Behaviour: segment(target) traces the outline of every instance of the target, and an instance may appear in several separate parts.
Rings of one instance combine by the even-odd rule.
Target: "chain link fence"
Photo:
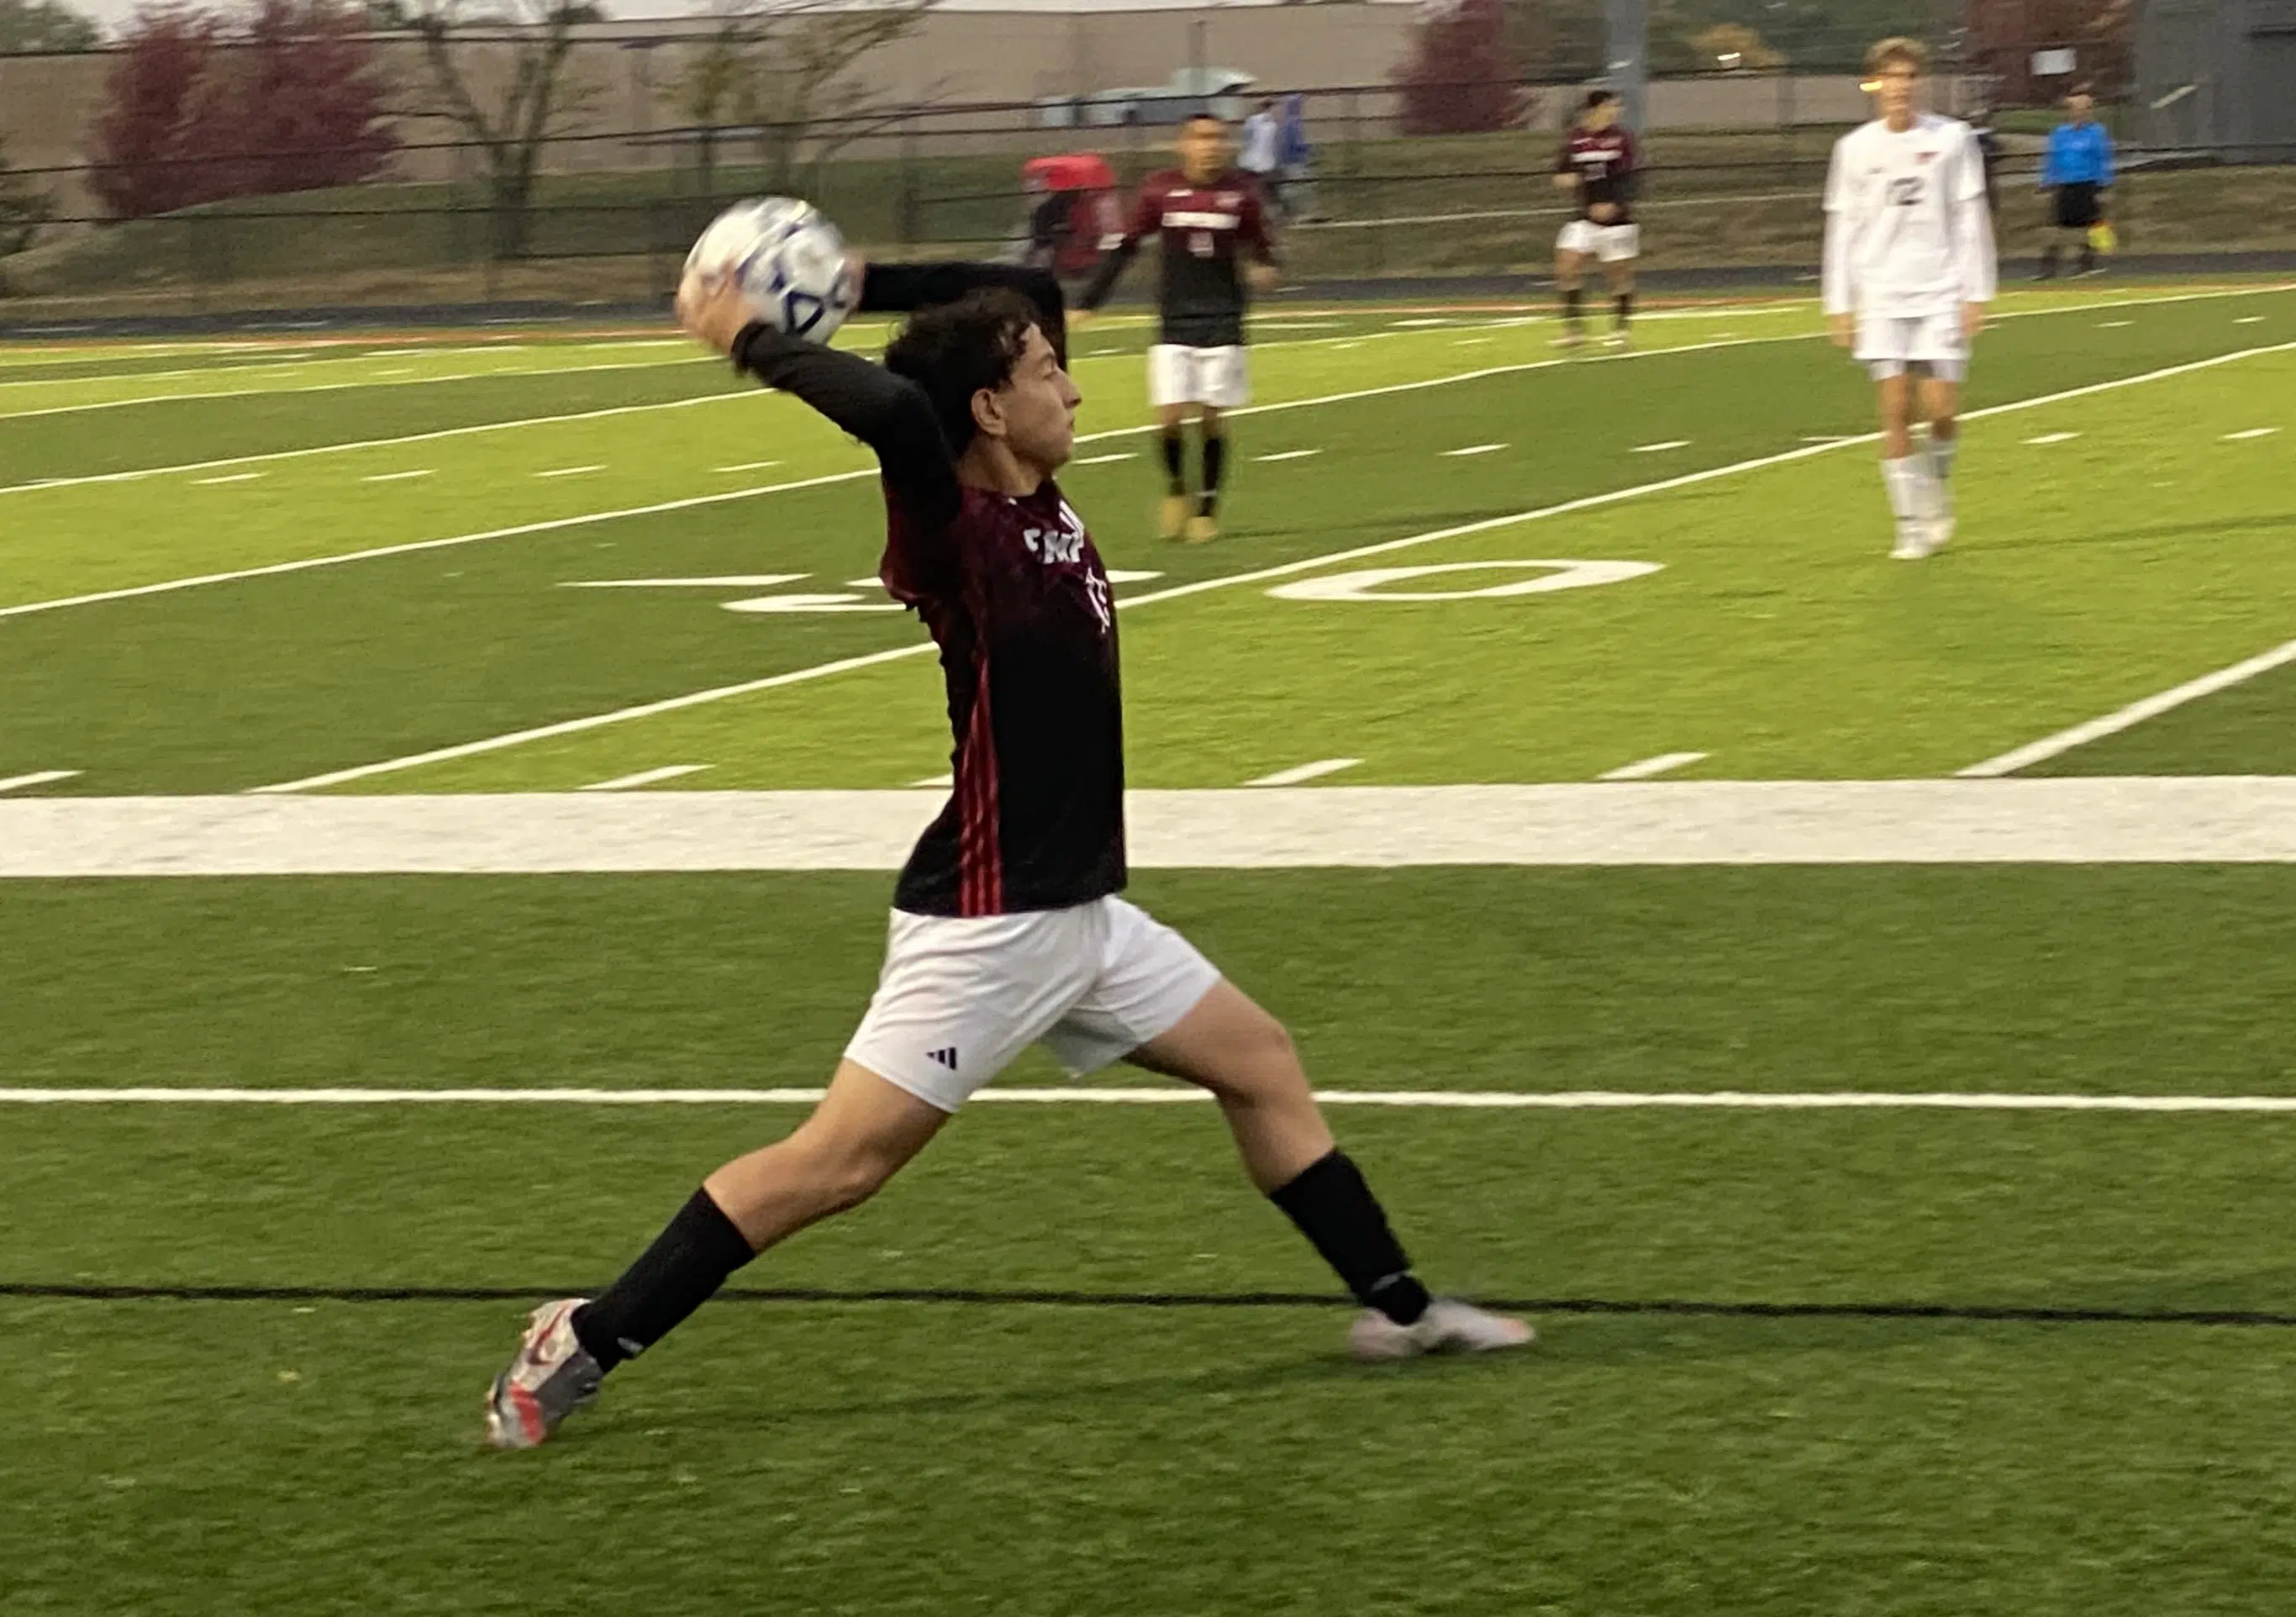
[[[1013,249],[1032,205],[1021,173],[1029,158],[1071,151],[1103,155],[1126,186],[1168,161],[1173,124],[1196,103],[1140,99],[916,109],[844,127],[616,130],[549,143],[532,195],[512,211],[490,189],[483,152],[465,142],[402,145],[381,177],[341,189],[233,200],[135,221],[98,218],[87,167],[19,171],[14,180],[61,202],[25,249],[0,258],[0,318],[508,302],[628,306],[667,300],[692,239],[722,205],[745,195],[791,191],[813,198],[861,249],[882,255],[995,255]],[[1333,283],[1403,276],[1511,277],[1540,274],[1567,209],[1551,184],[1559,131],[1579,93],[1572,84],[1524,84],[1521,127],[1479,135],[1409,135],[1395,86],[1339,87],[1302,92],[1314,164],[1290,194],[1284,253],[1294,281]],[[1866,113],[1854,76],[1731,73],[1666,78],[1652,84],[1641,215],[1649,269],[1808,271],[1818,257],[1822,185],[1833,140]],[[2125,144],[2113,212],[2127,251],[2148,255],[2296,253],[2296,148],[2149,148]],[[2045,232],[2037,173],[2050,113],[2037,111],[1997,119],[2004,150],[1997,176],[2003,252],[2013,259],[2037,252]],[[1967,114],[1981,93],[1975,81],[1947,78],[1936,86],[1941,106]],[[2136,127],[2128,108],[2105,108],[2107,122]]]

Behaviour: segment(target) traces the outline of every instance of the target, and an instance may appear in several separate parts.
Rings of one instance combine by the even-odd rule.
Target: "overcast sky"
[[[1267,4],[1276,0],[941,0],[942,4],[952,9],[1001,11],[1046,11],[1066,12],[1165,9],[1206,4]],[[694,0],[604,0],[605,9],[615,18],[640,18],[674,16],[705,11],[708,6]],[[135,10],[142,0],[66,0],[77,9],[94,15],[108,26],[115,26]]]

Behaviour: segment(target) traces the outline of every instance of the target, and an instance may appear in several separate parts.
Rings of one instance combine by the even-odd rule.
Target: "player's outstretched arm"
[[[728,280],[682,289],[677,301],[680,322],[691,334],[769,387],[791,393],[869,447],[878,456],[887,485],[919,521],[931,524],[953,519],[963,501],[953,460],[930,400],[918,385],[859,357],[794,338],[753,318],[739,284]]]
[[[1039,313],[1040,324],[1064,369],[1067,362],[1065,297],[1058,279],[1043,267],[962,261],[889,264],[869,261],[861,267],[860,311],[906,312],[954,302],[980,287],[999,287],[1019,291],[1034,304]]]

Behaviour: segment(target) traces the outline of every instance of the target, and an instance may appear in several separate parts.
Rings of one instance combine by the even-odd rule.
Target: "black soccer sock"
[[[1161,452],[1168,476],[1168,491],[1174,496],[1182,496],[1187,492],[1185,468],[1185,438],[1181,431],[1174,430],[1162,433],[1160,440]]]
[[[603,1293],[575,1311],[570,1323],[577,1337],[603,1369],[610,1370],[658,1342],[718,1290],[731,1275],[755,1258],[750,1243],[705,1189],[698,1189],[652,1244]]]
[[[1409,1261],[1391,1230],[1383,1211],[1357,1168],[1345,1153],[1336,1148],[1270,1194],[1270,1198],[1292,1219],[1361,1303],[1406,1326],[1420,1318],[1431,1301],[1427,1290],[1411,1272]]]
[[[2042,279],[2053,278],[2057,274],[2060,249],[2056,243],[2051,242],[2045,249],[2040,260],[2038,276]]]
[[[1564,322],[1575,327],[1583,322],[1583,288],[1572,287],[1562,291],[1561,295]]]
[[[1224,473],[1226,445],[1225,434],[1207,434],[1202,440],[1202,460],[1203,480],[1200,510],[1201,514],[1209,516],[1215,513]]]
[[[1617,330],[1623,332],[1629,328],[1635,302],[1635,294],[1631,290],[1615,294],[1613,300]]]

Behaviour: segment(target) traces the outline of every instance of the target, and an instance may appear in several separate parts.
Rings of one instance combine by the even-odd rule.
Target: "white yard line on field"
[[[1350,548],[1255,570],[1201,580],[1117,602],[1119,611],[1323,569],[1340,563],[1590,510],[1825,455],[1848,446],[1879,441],[1878,432],[1815,444],[1554,505]],[[899,647],[451,746],[254,789],[276,793],[312,790],[488,752],[875,666],[933,651],[932,642],[921,640]],[[1965,413],[1964,421],[1987,419],[2196,373],[2251,357],[2296,350],[2296,341],[2259,347]]]
[[[873,465],[788,481],[441,538],[398,543],[353,551],[0,607],[2,619],[299,571],[696,507],[732,500],[878,477],[878,468]],[[1244,416],[1343,403],[1552,367],[1565,362],[1543,359],[1378,387],[1244,406],[1226,413],[1229,416]],[[1078,445],[1136,436],[1155,430],[1151,423],[1078,436]],[[453,429],[357,447],[373,447],[428,440],[484,429]],[[209,463],[224,465],[283,459],[311,451],[288,451]],[[1703,352],[1737,343],[1708,343],[1649,351],[1649,356]],[[665,406],[619,406],[553,420],[578,420]],[[771,395],[737,393],[676,402],[688,405]],[[122,480],[157,473],[103,473],[83,481]],[[0,494],[43,486],[27,484],[0,487]]]
[[[154,467],[0,484],[0,496],[47,492],[229,467],[434,441],[472,435],[589,421],[748,399],[785,398],[759,389],[739,390],[652,404],[619,406],[560,415],[484,423],[381,439],[355,440]],[[1604,356],[1598,361],[1549,358],[1495,366],[1293,400],[1278,400],[1226,412],[1230,415],[1248,415],[1330,404],[1557,367],[1567,364],[1609,363],[1702,353],[1753,344],[1810,341],[1819,333],[1794,332],[1759,338],[1686,344]],[[1079,436],[1079,444],[1153,431],[1150,423]]]
[[[1341,1090],[1316,1090],[1315,1099],[1323,1105],[1406,1109],[1576,1111],[1663,1110],[2051,1112],[2287,1115],[2296,1112],[2296,1096],[2206,1096],[2027,1093],[1889,1092]],[[0,1088],[0,1104],[67,1105],[425,1106],[430,1105],[687,1106],[814,1105],[826,1092],[814,1088],[665,1089],[573,1088],[252,1088],[140,1086],[65,1088]],[[989,1087],[973,1092],[972,1104],[1039,1105],[1195,1105],[1210,1101],[1209,1091],[1185,1087]]]
[[[1961,778],[1981,779],[2005,776],[2129,728],[2194,701],[2206,697],[2296,661],[2296,639],[2258,655],[2145,698],[2110,713],[1956,771]]]
[[[2063,778],[2026,780],[1680,781],[1414,787],[1331,784],[1129,792],[1125,801],[1128,857],[1135,869],[1403,869],[1431,866],[1568,867],[2194,863],[2296,865],[2296,777]],[[368,874],[546,874],[717,871],[896,871],[908,859],[919,831],[946,805],[943,790],[918,789],[145,798],[0,797],[0,877],[23,879]]]
[[[62,415],[113,409],[152,404],[265,396],[292,396],[356,389],[403,387],[502,378],[554,376],[713,363],[706,354],[696,357],[606,363],[571,366],[452,372],[422,375],[381,374],[285,388],[248,388],[166,392],[22,410],[0,410],[0,423]],[[49,385],[63,385],[67,379],[42,379]]]

